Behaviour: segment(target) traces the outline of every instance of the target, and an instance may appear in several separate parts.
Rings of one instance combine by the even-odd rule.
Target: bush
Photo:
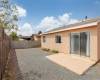
[[[50,49],[46,48],[42,48],[42,50],[46,51],[50,51]]]
[[[59,51],[57,50],[52,50],[51,52],[55,53],[59,53]]]
[[[57,50],[51,50],[47,48],[42,48],[43,51],[45,51],[53,53],[59,53],[59,51]]]
[[[11,32],[10,36],[12,40],[19,40],[19,39],[16,32]]]

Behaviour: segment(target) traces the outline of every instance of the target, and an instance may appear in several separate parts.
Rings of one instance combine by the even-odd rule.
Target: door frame
[[[79,50],[79,54],[74,54],[75,55],[81,56],[84,57],[90,57],[90,32],[89,31],[81,31],[79,32],[70,32],[70,36],[69,40],[70,38],[70,54],[72,54],[74,53],[71,53],[72,52],[71,49],[72,51],[71,46],[71,34],[78,33],[79,35],[79,39],[80,39],[80,34],[83,32],[89,33],[88,34],[88,42],[87,40],[88,44],[87,42],[88,46],[88,49],[87,47],[88,51],[86,51],[86,55],[82,55],[81,53],[81,49]],[[80,41],[79,44],[79,48],[82,48],[80,46],[81,42],[82,41],[78,40]]]
[[[71,34],[77,34],[79,37],[79,52],[76,54],[73,55],[79,55],[80,57],[80,32],[71,32],[70,34],[70,54],[74,54],[72,52],[72,48],[71,39],[72,35]]]

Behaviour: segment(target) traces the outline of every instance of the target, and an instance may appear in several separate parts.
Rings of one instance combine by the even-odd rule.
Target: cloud
[[[31,24],[27,23],[26,23],[21,27],[19,28],[18,35],[27,36],[31,36],[33,33],[33,29]]]
[[[95,3],[96,4],[100,5],[100,0],[96,0]]]
[[[58,17],[58,18],[60,22],[60,23],[64,24],[68,24],[70,20],[70,14],[66,13],[62,15]]]
[[[44,17],[36,27],[32,27],[32,25],[28,23],[24,23],[22,27],[19,28],[18,35],[29,36],[30,36],[34,33],[38,33],[38,31],[46,32],[46,31],[56,28],[61,27],[65,25],[72,24],[78,22],[78,20],[76,19],[71,18],[71,14],[67,13],[64,14],[57,17],[51,16]]]
[[[58,17],[59,22],[63,25],[61,26],[66,25],[76,23],[78,20],[71,18],[72,13],[71,15],[71,13],[66,13]]]
[[[41,20],[40,24],[35,28],[38,30],[47,31],[53,28],[55,28],[60,25],[59,21],[56,19],[54,18],[56,17],[51,17],[53,16],[49,17],[46,17],[42,20]]]
[[[22,7],[17,5],[16,8],[17,6],[18,16],[20,17],[24,17],[28,14],[27,13],[26,9],[22,8]]]
[[[76,19],[71,18],[71,14],[70,13],[66,13],[57,17],[52,16],[48,17],[48,16],[43,18],[40,23],[40,24],[37,25],[36,30],[40,31],[38,30],[40,30],[44,32],[52,29],[66,25],[71,24],[78,22],[78,20]]]

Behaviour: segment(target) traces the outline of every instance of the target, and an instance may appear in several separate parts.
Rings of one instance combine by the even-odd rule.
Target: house
[[[31,36],[19,36],[19,39],[22,40],[29,40],[27,41],[31,40]]]
[[[91,60],[96,61],[100,60],[100,18],[91,18],[93,19],[89,19],[83,20],[77,23],[64,26],[65,27],[61,27],[54,29],[42,34],[41,36],[41,40],[42,48],[45,48],[53,50],[57,50],[61,53],[78,56],[80,57],[89,58]]]
[[[39,34],[32,34],[32,36],[31,40],[36,41],[41,41],[41,35]]]

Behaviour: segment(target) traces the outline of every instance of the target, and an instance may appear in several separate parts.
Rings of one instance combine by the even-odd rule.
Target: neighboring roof
[[[31,38],[31,36],[20,36],[20,38],[27,39]]]
[[[42,34],[32,34],[32,36],[40,36]]]
[[[99,22],[100,21],[100,17],[96,18],[95,18],[84,20],[80,21],[80,22],[68,25],[61,27],[53,29],[43,34],[46,34],[57,31],[62,30],[69,28],[73,28],[77,26],[80,26],[81,29],[81,25],[84,25],[89,24],[95,22]],[[89,25],[88,27],[90,27]]]

